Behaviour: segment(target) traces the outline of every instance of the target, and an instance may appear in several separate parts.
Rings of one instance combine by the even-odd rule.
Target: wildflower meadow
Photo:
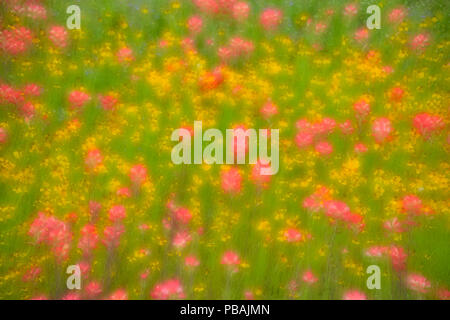
[[[450,134],[449,130],[450,76],[449,2],[444,0],[132,0],[0,0],[0,299],[211,299],[321,300],[450,299]]]

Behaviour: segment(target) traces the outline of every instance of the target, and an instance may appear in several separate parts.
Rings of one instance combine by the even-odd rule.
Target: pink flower
[[[59,48],[64,48],[67,46],[68,42],[68,33],[64,27],[62,26],[52,26],[49,30],[49,38],[53,44],[55,46]]]
[[[111,110],[117,105],[118,101],[118,99],[111,95],[99,95],[98,97],[101,105],[104,110]]]
[[[357,290],[350,290],[346,292],[345,291],[343,298],[343,300],[367,300],[366,296],[364,293]]]
[[[130,170],[129,176],[131,181],[136,185],[142,185],[146,180],[148,175],[147,174],[147,170],[145,166],[141,164],[136,164],[138,165],[134,165]]]
[[[193,16],[189,18],[187,24],[189,31],[193,34],[195,34],[201,32],[203,24],[203,20],[198,16]]]
[[[301,240],[302,239],[302,235],[297,229],[293,228],[289,228],[284,231],[283,235],[286,241],[291,242],[297,242]]]
[[[170,279],[158,284],[154,288],[151,293],[151,298],[157,300],[178,299],[184,299],[185,297],[181,283],[178,279]]]
[[[324,203],[325,214],[330,217],[336,219],[343,219],[348,215],[350,214],[350,209],[347,204],[341,201],[333,200],[329,200],[325,202]]]
[[[426,294],[431,287],[431,286],[430,282],[424,277],[422,275],[416,274],[409,274],[406,279],[406,283],[408,288],[419,293]]]
[[[244,292],[244,296],[245,300],[254,300],[254,298],[255,298],[253,293],[249,290],[248,290]]]
[[[26,272],[23,276],[22,279],[23,282],[27,282],[35,280],[38,278],[42,271],[41,267],[31,266]]]
[[[91,299],[97,297],[102,291],[102,287],[100,283],[96,281],[91,281],[91,282],[87,284],[85,288],[86,296]]]
[[[101,204],[95,201],[89,201],[89,211],[92,220],[96,220],[98,214],[102,207]]]
[[[210,72],[206,72],[200,77],[199,82],[199,86],[202,91],[209,91],[214,89],[221,85],[224,81],[224,75],[222,69],[222,67],[218,67],[216,68]]]
[[[122,220],[126,217],[126,212],[125,208],[121,205],[115,205],[109,210],[108,214],[108,218],[113,222],[118,222]]]
[[[429,138],[433,133],[442,129],[445,125],[443,120],[441,116],[434,115],[427,113],[420,113],[415,116],[413,120],[413,125],[419,134],[423,136],[425,140]]]
[[[324,186],[320,186],[311,196],[305,198],[302,205],[304,208],[312,212],[318,212],[324,208],[324,204],[326,200],[330,198],[330,190]]]
[[[222,12],[227,14],[231,12],[233,5],[238,1],[236,0],[215,0],[217,1]]]
[[[411,47],[415,50],[419,51],[423,51],[429,44],[429,36],[426,34],[418,34],[412,39],[411,43]]]
[[[17,106],[23,103],[24,102],[24,98],[22,92],[8,85],[4,84],[0,84],[0,104],[12,104]]]
[[[313,144],[314,140],[314,135],[310,132],[300,132],[296,134],[295,141],[298,147],[300,148],[304,148],[309,146]]]
[[[32,236],[37,244],[43,243],[48,245],[53,253],[59,261],[66,260],[68,257],[71,245],[72,238],[72,234],[66,223],[52,216],[48,216],[41,212],[39,212],[37,217],[32,223],[28,232],[29,235]]]
[[[316,152],[317,152],[321,155],[328,155],[332,153],[333,151],[333,146],[329,143],[325,141],[324,141],[317,143],[315,147]]]
[[[78,263],[82,275],[87,275],[91,269],[91,267],[89,263],[85,261],[82,261]]]
[[[302,204],[303,207],[311,212],[317,212],[321,210],[322,209],[322,205],[312,196],[305,198]]]
[[[233,52],[231,48],[228,46],[224,47],[220,47],[218,50],[218,53],[217,53],[222,62],[227,62],[231,60],[233,56]]]
[[[187,52],[195,52],[195,44],[194,40],[190,37],[186,37],[181,41],[181,45],[184,51],[185,50]]]
[[[240,260],[238,255],[236,252],[232,251],[226,251],[223,255],[221,260],[221,264],[223,265],[232,266],[237,266],[240,264]]]
[[[391,74],[394,70],[391,66],[387,65],[383,67],[383,72],[387,74]]]
[[[354,150],[357,153],[361,153],[359,154],[367,152],[368,150],[367,146],[362,143],[357,143],[356,145],[355,143]]]
[[[335,120],[332,118],[324,117],[319,123],[315,124],[313,128],[317,135],[328,135],[332,133],[336,127],[337,124]]]
[[[260,112],[265,119],[268,119],[277,114],[278,114],[278,109],[276,105],[274,104],[273,104],[270,100],[266,102],[260,110]]]
[[[131,49],[127,47],[123,47],[119,49],[116,55],[117,59],[119,63],[126,64],[131,62],[135,60],[133,53],[132,49]]]
[[[365,254],[370,257],[381,257],[389,251],[389,250],[387,247],[383,246],[373,246],[366,250]]]
[[[349,4],[345,6],[344,11],[344,15],[349,16],[355,16],[357,14],[358,10],[356,5],[354,4]]]
[[[140,275],[141,276],[139,276],[141,280],[143,280],[147,279],[150,273],[151,272],[147,269],[143,271]]]
[[[390,100],[393,102],[401,102],[405,93],[405,91],[400,87],[396,86],[391,89],[389,93]]]
[[[132,190],[131,192],[130,188],[126,187],[122,187],[118,189],[116,193],[119,196],[121,196],[125,198],[130,198],[132,195]]]
[[[369,35],[369,32],[367,28],[364,27],[357,30],[354,35],[354,39],[357,41],[362,42],[368,39]]]
[[[209,14],[217,14],[219,11],[219,7],[218,3],[214,0],[193,0],[194,4],[202,11]]]
[[[372,129],[372,134],[374,138],[377,143],[382,143],[386,141],[390,136],[393,130],[391,122],[388,118],[382,117],[380,117],[373,122]]]
[[[399,23],[403,21],[406,15],[406,10],[402,7],[397,7],[399,8],[395,8],[390,12],[388,17],[390,22],[393,23]]]
[[[37,85],[33,83],[29,83],[31,84],[27,84],[23,89],[24,96],[25,95],[29,97],[35,97],[40,96],[40,95],[42,92],[42,88]]]
[[[350,120],[347,120],[340,124],[339,123],[339,127],[342,133],[346,135],[349,135],[353,133],[354,131],[354,129]]]
[[[232,10],[232,14],[233,18],[239,21],[242,21],[247,19],[249,14],[250,9],[249,5],[245,2],[237,2],[233,5]]]
[[[199,266],[200,263],[196,257],[192,255],[190,255],[185,258],[185,265],[189,267],[195,267]]]
[[[109,297],[109,300],[128,300],[128,296],[126,290],[124,289],[118,289],[112,293]]]
[[[315,32],[316,34],[320,34],[324,32],[327,29],[327,25],[326,24],[322,22],[318,22],[317,24],[316,22],[315,28],[314,26]]]
[[[141,224],[138,226],[139,230],[144,231],[142,232],[149,230],[150,228],[151,227],[147,224],[143,223],[144,224]]]
[[[437,295],[438,299],[443,300],[450,300],[450,290],[448,290],[445,288],[440,288],[439,290],[438,288]]]
[[[395,217],[391,219],[385,222],[384,221],[383,227],[387,230],[391,232],[401,233],[403,230],[401,223],[398,219],[399,218]]]
[[[81,300],[81,297],[79,293],[73,292],[69,292],[71,293],[68,293],[64,296],[63,296],[62,300]]]
[[[121,236],[125,231],[124,225],[120,225],[116,224],[113,226],[108,226],[104,228],[104,237],[103,242],[106,247],[111,248],[118,247],[120,242],[120,238]]]
[[[261,13],[260,18],[260,22],[264,29],[267,30],[273,30],[277,28],[280,24],[282,20],[283,16],[282,12],[280,10],[272,8],[267,8]]]
[[[175,247],[179,248],[183,248],[190,242],[192,238],[190,234],[186,231],[179,231],[181,232],[177,232],[174,237],[173,242],[172,242]]]
[[[311,285],[312,284],[316,283],[318,280],[318,278],[313,274],[311,270],[306,270],[302,276],[302,280],[307,283]]]
[[[188,224],[192,218],[192,215],[188,209],[183,207],[179,207],[181,208],[176,208],[174,211],[174,216],[175,220],[182,224]]]
[[[299,119],[296,123],[295,125],[297,129],[299,132],[310,131],[312,129],[312,125],[311,124],[308,120],[304,119]]]
[[[406,263],[407,255],[402,247],[395,246],[391,246],[389,250],[389,254],[391,261],[391,263],[395,271],[399,272],[405,269],[406,265]]]
[[[71,108],[76,109],[83,107],[86,103],[90,101],[91,99],[90,95],[82,91],[74,90],[72,91],[71,91],[68,98],[69,102]]]
[[[30,121],[34,116],[36,111],[34,105],[30,102],[26,102],[20,107],[20,111],[26,121]]]
[[[99,237],[95,226],[91,224],[86,224],[81,230],[81,237],[78,244],[78,248],[80,248],[86,256],[92,249],[95,249],[99,240]]]
[[[368,116],[368,115],[370,112],[370,104],[365,99],[361,99],[356,102],[355,102],[353,106],[356,113],[356,117],[359,119],[363,119]]]
[[[45,8],[46,7],[44,7],[38,3],[32,2],[27,2],[26,5],[25,12],[28,17],[37,20],[35,19],[40,19],[45,20],[47,16],[47,12]]]
[[[221,184],[222,188],[225,193],[236,194],[240,193],[242,186],[242,178],[240,173],[238,169],[232,167],[227,170],[222,171],[221,176]]]
[[[423,207],[422,202],[420,198],[414,195],[406,195],[402,200],[402,210],[407,213],[412,214],[419,215]]]
[[[24,53],[31,46],[33,38],[31,30],[21,26],[16,26],[11,30],[6,30],[0,31],[0,49],[2,49],[7,53],[13,55]]]
[[[254,50],[254,46],[252,42],[242,38],[238,37],[234,37],[230,39],[229,45],[230,51],[231,49],[232,56],[236,58],[242,56],[246,56],[250,55],[253,51]]]

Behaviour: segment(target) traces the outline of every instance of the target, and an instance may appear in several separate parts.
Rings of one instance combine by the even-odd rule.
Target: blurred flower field
[[[449,5],[448,1],[226,0],[141,0],[127,1],[4,0],[0,1],[0,299],[450,299],[450,293],[449,82]],[[171,133],[176,128],[192,129],[194,121],[203,121],[203,128],[271,128],[280,130],[280,169],[275,176],[260,175],[261,165],[173,165]],[[368,30],[366,8],[373,3],[381,8],[381,29]],[[66,267],[77,264],[81,271],[81,290],[68,290]],[[381,290],[367,288],[367,266],[378,265],[381,271]],[[66,24],[70,4],[81,8],[81,29],[69,29]]]

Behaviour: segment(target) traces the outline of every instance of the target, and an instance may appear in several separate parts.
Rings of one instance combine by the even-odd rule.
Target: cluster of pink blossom
[[[178,249],[184,248],[192,239],[191,233],[190,233],[188,228],[189,224],[192,219],[192,214],[187,208],[176,205],[174,199],[175,195],[173,193],[170,199],[167,204],[167,207],[169,212],[168,217],[163,220],[163,224],[166,229],[171,230],[172,237],[171,242],[174,247]]]
[[[158,300],[179,299],[184,299],[185,295],[180,280],[176,279],[169,279],[158,284],[154,287],[150,295],[152,299]]]
[[[243,1],[233,0],[193,0],[193,2],[199,10],[207,14],[212,14],[216,15],[219,14],[229,16],[239,21],[245,20],[248,16],[250,9],[249,4]]]
[[[53,216],[49,216],[42,212],[38,212],[38,216],[31,224],[28,234],[34,238],[36,244],[45,244],[51,247],[53,253],[60,261],[68,259],[72,237],[72,233],[66,223]]]
[[[423,205],[421,199],[415,195],[405,195],[401,201],[402,213],[406,214],[406,216],[394,217],[388,220],[383,223],[383,227],[388,231],[394,233],[401,233],[407,231],[412,227],[418,225],[416,218],[419,216],[429,216],[434,214],[434,211],[430,207]]]
[[[97,231],[96,226],[92,224],[86,224],[81,230],[81,236],[78,244],[78,248],[82,250],[83,254],[86,256],[88,256],[92,250],[96,248],[99,240],[99,237]]]
[[[381,144],[392,139],[391,133],[393,132],[393,128],[392,125],[391,120],[385,117],[379,117],[373,121],[372,128],[372,135],[375,139],[376,143]]]
[[[443,118],[437,115],[433,115],[425,112],[416,115],[413,120],[413,125],[419,134],[425,138],[423,139],[429,139],[433,133],[437,132],[443,129],[445,125]]]
[[[333,151],[333,146],[329,142],[325,140],[327,136],[334,132],[335,128],[337,127],[337,123],[334,119],[330,118],[323,118],[322,120],[314,123],[310,123],[307,119],[301,119],[296,122],[297,133],[295,137],[295,141],[297,145],[300,149],[306,148],[314,144],[315,150],[321,155],[330,155]],[[353,128],[349,120],[339,125],[339,126],[344,134],[349,134],[353,132]]]
[[[92,100],[92,98],[90,94],[82,90],[73,90],[69,93],[68,98],[69,104],[71,109],[80,109],[86,105],[86,104]],[[118,103],[118,99],[116,98],[114,94],[98,94],[98,101],[101,107],[105,110],[113,110]]]
[[[124,64],[128,64],[135,60],[134,54],[132,49],[128,47],[122,47],[117,51],[116,56],[119,63]]]
[[[335,200],[331,198],[329,190],[325,187],[321,186],[312,195],[304,199],[303,203],[303,207],[308,210],[312,212],[318,212],[322,211],[330,220],[333,224],[337,222],[342,224],[358,232],[362,231],[365,226],[362,215],[356,213],[352,213],[348,205],[344,201]]]
[[[37,84],[32,83],[25,85],[22,89],[17,89],[9,85],[0,83],[0,104],[10,104],[15,106],[17,111],[20,113],[27,122],[31,120],[35,115],[36,111],[35,106],[32,101],[36,97],[40,96],[42,89]]]
[[[222,188],[225,193],[235,194],[239,194],[241,192],[242,186],[242,177],[238,169],[234,167],[230,168],[222,171],[221,176],[221,184]]]
[[[9,30],[7,29],[0,31],[0,48],[7,53],[13,55],[21,54],[28,50],[31,45],[33,40],[33,36],[31,30],[25,27],[21,26],[17,26]]]
[[[365,254],[370,257],[377,258],[385,257],[389,257],[392,266],[395,271],[400,272],[406,269],[406,263],[407,255],[405,251],[402,247],[393,245],[391,246],[383,246],[378,245],[370,247],[366,250]]]
[[[253,52],[254,48],[253,42],[244,39],[240,37],[232,37],[227,45],[219,48],[218,51],[218,55],[222,62],[228,62],[237,59],[241,57],[247,57]]]
[[[11,11],[18,15],[28,17],[34,20],[45,20],[47,17],[47,11],[45,7],[40,4],[38,0],[28,0],[23,3],[16,1],[7,1]]]
[[[102,164],[103,158],[99,149],[91,149],[87,151],[85,158],[85,163],[87,171],[91,171],[95,170],[98,166]]]
[[[268,120],[277,114],[278,114],[278,108],[270,99],[261,107],[260,112],[264,119]]]
[[[55,47],[62,49],[68,46],[68,33],[66,29],[62,26],[56,25],[51,27],[50,28],[48,32],[49,36],[49,38]]]

